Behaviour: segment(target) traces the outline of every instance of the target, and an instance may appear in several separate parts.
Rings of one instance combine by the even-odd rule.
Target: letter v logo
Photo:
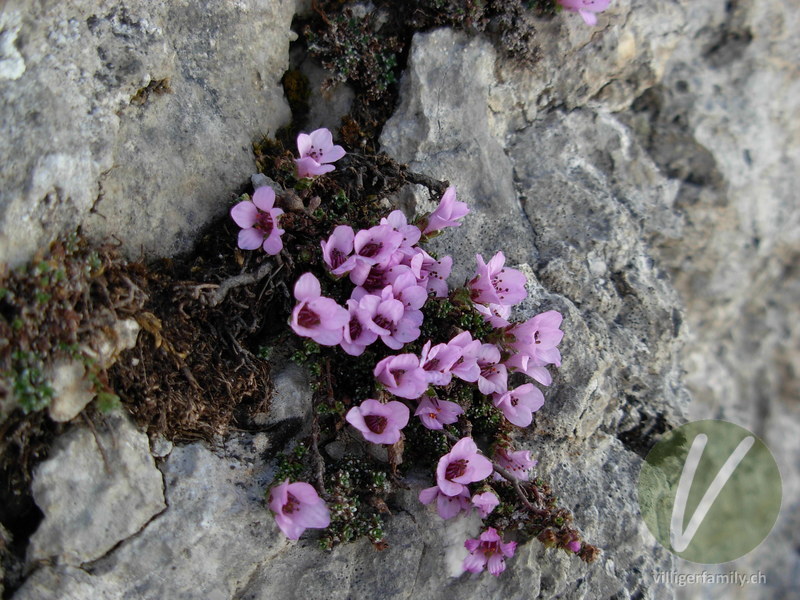
[[[638,497],[642,518],[650,531],[661,546],[684,559],[701,564],[720,564],[742,557],[760,544],[771,531],[780,510],[782,495],[781,477],[776,461],[764,443],[751,432],[735,424],[718,420],[703,420],[691,422],[664,433],[648,453],[641,468],[638,485]]]
[[[682,471],[673,507],[670,525],[670,540],[672,548],[677,552],[683,552],[688,547],[717,497],[755,441],[755,437],[749,436],[742,440],[725,462],[702,497],[689,521],[688,526],[683,530],[684,515],[692,484],[708,439],[707,434],[698,434],[694,439]]]

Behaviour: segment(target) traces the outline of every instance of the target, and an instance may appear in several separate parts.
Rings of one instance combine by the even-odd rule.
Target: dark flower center
[[[270,234],[274,227],[274,222],[271,214],[268,212],[259,211],[256,218],[253,228],[254,228],[262,232],[267,236]]]
[[[423,369],[427,371],[431,371],[436,370],[436,369],[440,363],[439,358],[435,358],[428,361],[423,365]]]
[[[519,399],[513,396],[511,396],[510,401],[512,406],[516,407],[518,405],[519,401]]]
[[[350,319],[349,328],[350,340],[355,340],[361,336],[362,332],[362,328],[360,323],[356,318]]]
[[[384,431],[386,427],[388,422],[386,417],[377,415],[368,415],[364,417],[364,420],[370,430],[375,433],[380,434]]]
[[[330,257],[332,269],[338,268],[341,265],[346,261],[346,256],[343,252],[335,248],[331,250]]]
[[[290,493],[287,493],[287,503],[283,506],[282,511],[285,514],[290,514],[295,512],[298,508],[300,503],[299,500]]]
[[[320,324],[321,321],[319,316],[307,306],[303,306],[300,310],[298,314],[298,324],[303,327],[307,328],[311,328],[315,326]]]
[[[376,290],[384,288],[384,271],[381,269],[372,268],[369,273],[363,285],[364,288],[368,290]]]
[[[359,253],[361,256],[369,258],[373,257],[379,253],[382,248],[382,243],[378,242],[370,242],[365,244]]]
[[[533,337],[535,344],[539,344],[541,343],[540,338],[540,333],[538,330],[534,332],[534,336]]]
[[[393,327],[392,322],[388,320],[385,316],[381,315],[377,315],[373,320],[374,323],[380,327],[387,330],[392,331]]]
[[[445,473],[445,478],[449,480],[462,476],[466,471],[468,463],[467,459],[459,459],[448,464]]]
[[[490,364],[482,367],[480,372],[482,377],[488,379],[492,375],[498,372],[494,363]]]
[[[318,152],[312,144],[307,155],[318,162],[320,157],[321,159],[322,153],[321,149],[319,152]]]

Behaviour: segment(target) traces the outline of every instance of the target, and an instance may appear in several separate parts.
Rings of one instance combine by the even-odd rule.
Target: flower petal
[[[257,188],[255,191],[252,198],[254,205],[266,213],[273,209],[275,198],[275,191],[268,185]]]
[[[251,228],[255,222],[258,214],[258,210],[252,201],[244,201],[235,205],[230,212],[232,218],[239,227],[246,228]]]
[[[239,233],[237,243],[239,248],[247,250],[254,250],[260,247],[264,241],[264,237],[263,233],[253,228],[246,229],[242,229]]]

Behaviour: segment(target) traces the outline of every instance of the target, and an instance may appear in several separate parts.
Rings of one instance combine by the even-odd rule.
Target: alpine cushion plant
[[[451,289],[447,281],[453,266],[452,256],[434,256],[423,247],[426,241],[450,227],[457,227],[470,211],[451,185],[429,190],[440,195],[438,207],[429,214],[409,216],[398,210],[381,211],[377,195],[363,198],[370,210],[354,206],[337,184],[346,175],[329,164],[344,155],[333,147],[331,135],[314,132],[298,138],[297,174],[314,175],[314,181],[300,181],[288,173],[280,184],[293,187],[285,197],[298,196],[309,203],[293,203],[284,222],[289,246],[282,256],[292,271],[294,304],[287,322],[295,334],[306,340],[295,355],[315,376],[309,460],[280,468],[270,504],[280,528],[291,538],[316,525],[304,519],[295,507],[327,506],[331,522],[321,534],[324,548],[364,534],[379,548],[385,547],[381,523],[388,513],[387,496],[412,464],[429,470],[432,485],[418,493],[421,504],[434,504],[440,517],[451,520],[465,514],[478,514],[485,530],[477,540],[467,540],[466,570],[478,571],[487,566],[492,574],[499,574],[513,555],[514,544],[501,542],[504,535],[516,535],[518,540],[556,538],[556,546],[572,553],[580,542],[579,556],[589,561],[597,551],[584,542],[546,484],[530,475],[537,462],[514,442],[514,433],[530,426],[546,398],[540,387],[552,384],[551,368],[560,365],[561,314],[551,310],[519,322],[512,308],[527,297],[525,274],[507,265],[501,250],[487,261],[478,253],[475,275],[461,287]],[[303,483],[301,495],[287,496],[286,486]],[[343,451],[332,452],[334,439]],[[316,489],[316,501],[305,486]],[[281,204],[283,196],[279,191],[274,203]],[[372,443],[384,448],[367,450]]]

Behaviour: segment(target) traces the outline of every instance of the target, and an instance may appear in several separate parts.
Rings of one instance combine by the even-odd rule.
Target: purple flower
[[[410,413],[409,409],[399,401],[391,401],[385,404],[373,399],[368,399],[362,402],[360,406],[351,408],[346,415],[347,422],[360,431],[366,440],[378,444],[394,444],[400,440],[401,429],[407,425]]]
[[[516,547],[516,542],[503,543],[502,539],[494,528],[490,527],[480,535],[479,539],[467,539],[464,544],[470,554],[464,559],[463,566],[464,570],[474,573],[482,572],[486,567],[492,575],[497,576],[505,570],[505,558],[513,557]]]
[[[559,328],[564,317],[557,311],[551,310],[537,315],[522,323],[515,325],[506,331],[515,339],[508,345],[515,350],[534,359],[534,365],[554,364],[559,367],[561,363],[561,355],[557,348],[564,334]]]
[[[452,374],[450,370],[458,359],[462,356],[463,349],[455,345],[443,344],[438,344],[432,347],[429,339],[422,348],[420,359],[420,365],[427,374],[428,380],[431,384],[439,386],[446,386],[452,381]]]
[[[420,283],[424,283],[427,291],[434,293],[436,297],[443,298],[448,295],[447,277],[451,274],[453,261],[452,257],[446,256],[437,261],[426,252],[420,248],[414,248],[416,253],[409,262],[412,271]]]
[[[423,233],[428,234],[438,231],[446,227],[456,227],[462,224],[456,221],[470,212],[465,202],[456,201],[456,188],[450,185],[444,193],[437,207],[429,217]]]
[[[538,463],[535,459],[531,459],[529,451],[512,451],[504,447],[500,447],[496,449],[494,457],[498,464],[507,470],[520,481],[529,481],[529,470]],[[500,475],[495,474],[497,479],[501,479]]]
[[[434,486],[420,491],[419,495],[419,499],[422,504],[427,505],[431,504],[435,499],[437,503],[437,512],[442,519],[449,519],[456,516],[462,511],[467,512],[470,507],[470,503],[468,490],[464,488],[461,493],[454,496],[448,496],[442,493],[438,486]]]
[[[387,357],[378,362],[374,370],[374,375],[386,388],[390,393],[403,398],[416,399],[427,389],[428,385],[425,373],[419,366],[419,360],[417,356],[411,353]]]
[[[269,506],[275,515],[276,522],[280,529],[289,539],[297,540],[306,528],[326,528],[330,523],[330,514],[325,502],[319,497],[316,491],[310,484],[303,482],[289,483],[288,479],[276,486],[270,491]]]
[[[574,540],[567,545],[568,549],[574,553],[578,553],[580,551],[581,547],[582,546],[580,541]]]
[[[500,502],[496,494],[491,491],[487,491],[482,493],[474,495],[471,500],[472,504],[478,511],[481,518],[486,518]]]
[[[342,268],[353,251],[354,235],[353,229],[347,225],[341,225],[336,227],[327,241],[320,242],[323,253],[323,259],[333,274],[340,275],[348,271],[342,270]]]
[[[479,304],[474,304],[474,308],[483,315],[485,320],[491,324],[494,328],[501,328],[508,327],[510,324],[507,319],[511,311],[511,307],[498,304],[491,304],[487,305]]]
[[[334,300],[321,296],[321,290],[319,282],[313,274],[306,273],[297,280],[294,289],[294,295],[300,304],[295,306],[291,318],[291,327],[299,336],[311,338],[320,345],[333,346],[341,342],[343,335],[343,328],[350,322],[350,315],[348,310],[338,305]]]
[[[479,389],[483,394],[502,393],[507,392],[507,370],[504,364],[500,363],[501,357],[500,350],[493,344],[486,343],[481,345],[477,355],[477,364],[480,370],[477,381]]]
[[[328,129],[322,128],[314,131],[310,134],[300,133],[297,139],[299,158],[295,160],[299,178],[311,177],[323,174],[334,170],[335,166],[328,164],[338,160],[346,154],[341,146],[333,145],[332,134]]]
[[[354,241],[355,253],[361,263],[367,265],[383,264],[387,262],[403,242],[403,234],[393,229],[391,225],[379,225],[366,230],[362,230],[355,234]]]
[[[440,458],[436,471],[437,484],[444,495],[455,496],[463,492],[466,484],[483,480],[492,473],[493,467],[490,461],[478,453],[477,446],[471,438],[465,437],[455,444],[449,453]]]
[[[415,412],[415,416],[419,416],[424,426],[429,429],[434,430],[442,430],[444,425],[454,423],[458,420],[458,416],[464,412],[461,406],[453,402],[441,400],[425,396],[419,404]]]
[[[381,219],[380,225],[390,225],[393,229],[401,234],[403,238],[400,249],[409,249],[415,245],[419,240],[421,236],[419,228],[414,225],[408,223],[407,219],[404,213],[400,210],[396,210],[391,212],[388,216]]]
[[[552,381],[552,376],[545,367],[547,363],[533,358],[525,354],[517,353],[508,358],[504,363],[510,371],[523,372],[538,382],[548,387]]]
[[[526,298],[527,294],[525,287],[526,278],[523,273],[515,269],[504,267],[506,256],[500,251],[486,264],[481,255],[476,255],[477,267],[475,276],[468,284],[472,301],[481,304],[497,304],[507,306],[513,306]]]
[[[453,346],[461,349],[461,356],[453,365],[450,370],[452,374],[464,381],[471,382],[476,382],[480,376],[481,369],[477,362],[478,355],[482,345],[480,340],[473,340],[469,331],[464,331],[456,336],[448,342],[448,346]]]
[[[579,13],[587,25],[591,26],[595,26],[597,22],[597,18],[595,13],[603,12],[610,4],[610,0],[557,0],[558,4],[567,10]]]
[[[367,325],[370,330],[376,333],[387,346],[393,349],[400,349],[405,344],[418,338],[423,318],[421,311],[412,309],[407,309],[403,302],[394,298],[392,286],[386,286],[380,296],[369,294],[362,296],[354,293],[355,298],[360,297],[359,306],[371,315],[371,320]]]
[[[493,405],[500,409],[509,422],[520,427],[526,427],[532,423],[532,413],[540,409],[544,403],[544,397],[541,391],[532,384],[528,383],[506,392],[502,394],[493,394]]]
[[[238,236],[238,245],[240,249],[253,250],[261,246],[269,255],[277,255],[283,247],[281,236],[285,231],[277,227],[278,218],[284,211],[279,208],[274,208],[275,194],[271,187],[264,186],[259,188],[254,192],[252,201],[244,201],[237,204],[232,208],[230,213],[232,218],[238,226],[242,228]]]
[[[343,350],[348,354],[352,356],[360,356],[364,351],[366,347],[376,341],[378,336],[374,331],[370,330],[369,325],[372,321],[373,316],[367,308],[363,307],[355,300],[351,299],[346,302],[350,317],[349,323],[344,328],[343,333],[343,337],[340,343]]]

